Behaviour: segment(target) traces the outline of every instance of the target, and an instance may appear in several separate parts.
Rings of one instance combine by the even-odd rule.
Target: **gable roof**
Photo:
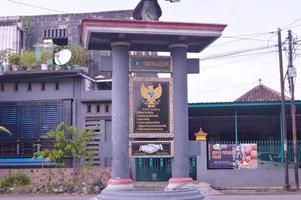
[[[233,102],[259,102],[276,101],[281,101],[281,93],[278,92],[262,84],[259,84],[259,85],[255,87],[237,99]],[[285,100],[289,100],[289,97],[285,96]]]

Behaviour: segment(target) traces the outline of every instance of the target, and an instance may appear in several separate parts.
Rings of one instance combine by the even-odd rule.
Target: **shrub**
[[[33,52],[28,51],[26,52],[25,52],[21,54],[20,63],[23,69],[33,69],[37,67],[37,64],[35,58],[35,53]]]
[[[24,173],[20,172],[13,175],[9,175],[5,177],[4,178],[0,183],[0,188],[9,188],[15,186],[25,186],[30,184],[30,178]]]
[[[0,188],[9,188],[14,186],[15,180],[15,176],[11,175],[9,175],[5,177],[4,178],[0,183]]]
[[[12,54],[8,57],[8,61],[10,65],[18,65],[20,62],[20,56],[17,54],[14,53]]]
[[[16,173],[15,176],[15,182],[17,186],[25,186],[30,184],[30,179],[25,173],[19,172],[20,173]]]

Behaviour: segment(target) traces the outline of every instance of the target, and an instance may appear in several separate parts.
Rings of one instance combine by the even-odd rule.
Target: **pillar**
[[[112,83],[112,149],[112,153],[113,157],[112,164],[112,176],[108,183],[108,187],[119,185],[117,186],[132,185],[132,181],[129,177],[129,111],[129,47],[129,42],[119,41],[121,42],[111,42],[112,50],[112,62],[113,66]]]
[[[175,184],[184,184],[193,181],[189,176],[189,169],[188,146],[188,109],[187,86],[187,45],[185,44],[179,43],[170,45],[171,55],[173,67],[173,77],[174,113],[174,157],[172,163],[172,177],[169,181],[169,186]]]

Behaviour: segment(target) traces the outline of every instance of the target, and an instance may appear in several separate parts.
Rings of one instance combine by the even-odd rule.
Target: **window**
[[[44,91],[45,89],[45,82],[42,82],[41,86],[41,90]]]
[[[109,104],[106,104],[105,107],[105,112],[108,113],[109,111]]]
[[[55,85],[55,90],[59,90],[59,82],[56,82]]]
[[[100,111],[100,105],[97,105],[96,108],[96,112],[99,113]]]
[[[27,92],[28,91],[32,91],[32,85],[30,81],[28,84]]]
[[[87,113],[91,113],[91,105],[87,105]]]
[[[14,91],[18,91],[18,83],[15,83],[14,86]]]
[[[112,90],[112,82],[110,81],[108,82],[103,82],[97,83],[97,89],[100,90]]]

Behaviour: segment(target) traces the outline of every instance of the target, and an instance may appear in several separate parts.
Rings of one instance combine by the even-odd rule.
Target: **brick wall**
[[[50,169],[52,168],[36,168],[32,169],[0,169],[0,180],[1,180],[6,176],[10,174],[14,174],[20,172],[22,172],[29,176],[32,184],[35,185],[46,185],[48,182],[50,174],[51,172],[51,184],[55,185],[72,183],[73,181],[73,168],[59,168],[61,169],[56,168]],[[104,168],[94,168],[88,172],[84,177],[84,181],[82,182],[89,183],[93,183],[99,180],[103,181],[101,182],[107,183],[107,182],[110,177],[110,169]],[[63,184],[62,182],[63,179]]]

